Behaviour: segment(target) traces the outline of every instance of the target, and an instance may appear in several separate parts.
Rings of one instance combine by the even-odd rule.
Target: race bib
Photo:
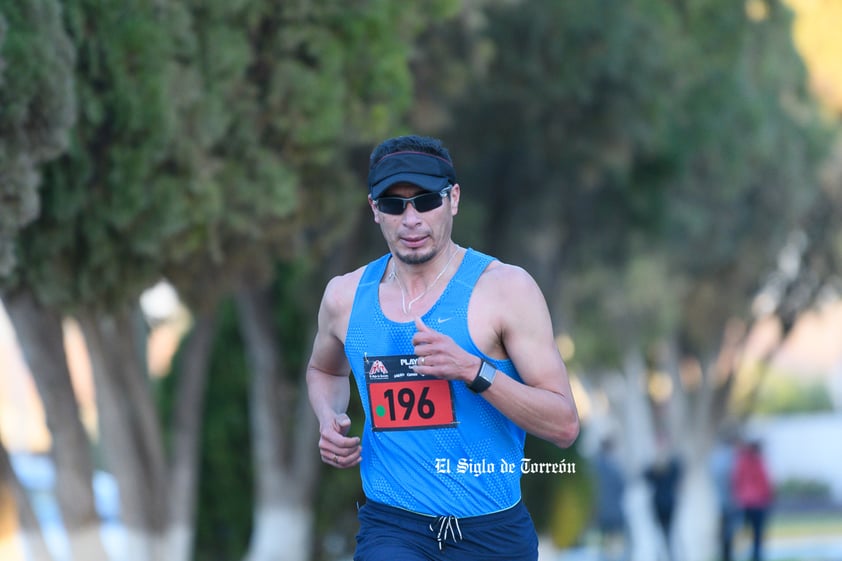
[[[411,367],[417,363],[417,355],[395,355],[391,356],[365,357],[364,364],[366,375],[372,427],[374,431],[389,430],[427,429],[454,426],[456,422],[451,385],[448,381],[417,373]]]

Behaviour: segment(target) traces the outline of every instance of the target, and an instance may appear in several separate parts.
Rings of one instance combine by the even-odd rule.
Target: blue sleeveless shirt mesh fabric
[[[520,463],[522,458],[525,432],[500,413],[482,397],[473,393],[462,382],[451,382],[456,424],[448,427],[384,431],[373,431],[365,363],[369,356],[414,355],[411,339],[416,330],[414,322],[395,322],[385,317],[380,306],[379,288],[390,257],[389,253],[367,265],[357,289],[345,341],[345,352],[351,366],[366,415],[362,438],[361,478],[366,497],[378,502],[423,514],[464,517],[487,514],[511,507],[520,500]],[[453,338],[461,347],[491,363],[501,372],[519,381],[519,377],[511,360],[494,360],[480,352],[469,335],[467,320],[468,304],[476,281],[493,258],[468,248],[462,263],[439,299],[421,319],[426,325]],[[502,467],[514,465],[514,470],[504,473]]]

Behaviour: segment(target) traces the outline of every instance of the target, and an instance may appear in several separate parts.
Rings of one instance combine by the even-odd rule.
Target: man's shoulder
[[[330,303],[339,304],[347,301],[352,302],[358,285],[365,269],[365,265],[354,270],[334,277],[327,283],[324,296],[325,301]]]
[[[530,310],[536,310],[535,306],[546,306],[543,294],[536,281],[528,271],[520,266],[500,261],[495,259],[486,268],[478,280],[473,293],[478,303],[496,303],[492,308],[501,312],[503,316],[511,318],[510,310],[518,309],[526,313]]]
[[[324,304],[330,311],[337,312],[350,311],[358,287],[368,266],[381,260],[375,260],[349,272],[335,276],[329,280],[325,289],[323,299]]]
[[[507,263],[495,258],[487,265],[479,280],[489,288],[497,288],[510,290],[514,287],[522,285],[535,285],[535,281],[529,272],[517,265]]]

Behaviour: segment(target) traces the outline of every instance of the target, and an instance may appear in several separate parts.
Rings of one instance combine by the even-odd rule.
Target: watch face
[[[484,362],[480,371],[480,375],[483,379],[487,380],[490,385],[496,375],[497,371],[495,367],[489,363]]]
[[[496,374],[496,368],[492,365],[484,361],[483,361],[477,376],[469,386],[470,389],[477,393],[480,393],[488,388],[491,384]]]

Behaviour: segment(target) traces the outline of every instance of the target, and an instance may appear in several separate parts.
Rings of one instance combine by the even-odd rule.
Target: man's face
[[[400,215],[388,214],[380,211],[369,196],[369,202],[373,212],[375,222],[379,224],[385,240],[390,250],[398,259],[407,264],[421,264],[433,259],[443,248],[447,247],[451,237],[453,216],[457,215],[460,190],[458,183],[452,187],[449,196],[443,197],[441,206],[425,212],[419,212],[413,204],[407,204]],[[408,198],[428,192],[412,184],[403,183],[394,185],[384,192],[383,197],[401,197]]]

